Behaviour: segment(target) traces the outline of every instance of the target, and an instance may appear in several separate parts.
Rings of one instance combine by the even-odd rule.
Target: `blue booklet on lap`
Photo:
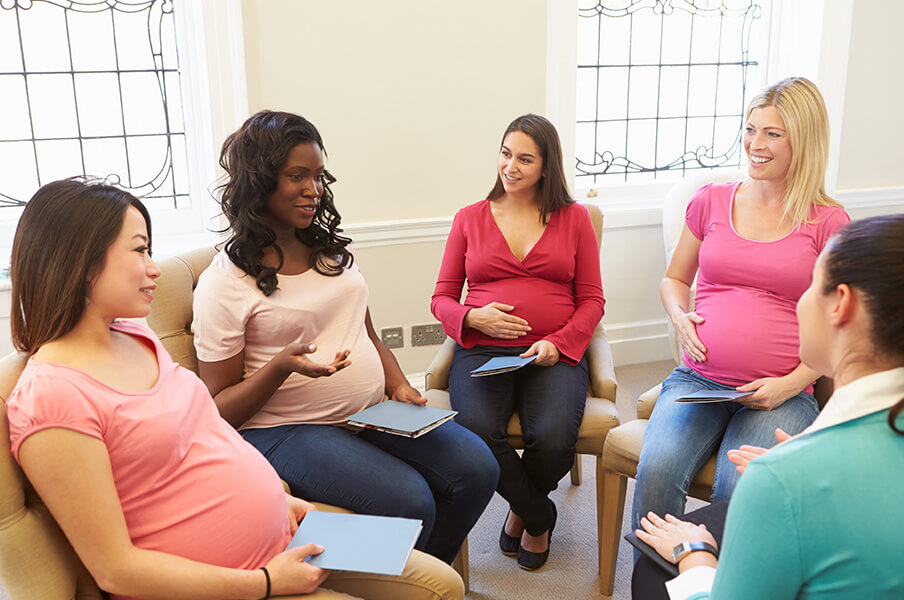
[[[323,569],[397,575],[401,574],[422,528],[422,522],[416,519],[314,511],[307,513],[286,549],[310,543],[318,544],[324,547],[323,553],[308,558],[308,563]]]
[[[703,390],[686,394],[677,399],[676,402],[689,403],[698,403],[717,402],[732,401],[752,395],[755,392],[739,392],[735,390]]]
[[[478,368],[471,371],[470,373],[472,377],[476,377],[492,375],[513,371],[529,364],[535,360],[538,355],[533,355],[526,358],[522,358],[518,356],[509,356],[495,357],[491,359]]]
[[[390,400],[386,400],[361,411],[349,417],[347,422],[351,425],[372,429],[392,434],[416,438],[428,432],[454,417],[458,413],[454,411]]]

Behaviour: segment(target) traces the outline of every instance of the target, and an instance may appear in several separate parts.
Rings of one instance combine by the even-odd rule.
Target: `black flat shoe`
[[[499,537],[499,545],[503,554],[507,556],[514,556],[518,555],[520,543],[520,538],[518,538],[508,535],[505,530],[505,525],[508,518],[508,512]]]
[[[553,522],[549,529],[547,550],[540,553],[531,552],[524,549],[519,542],[517,553],[517,560],[520,567],[525,570],[532,571],[539,569],[547,562],[551,540],[551,535],[555,526],[557,518],[557,511],[554,503],[551,503],[553,512]]]

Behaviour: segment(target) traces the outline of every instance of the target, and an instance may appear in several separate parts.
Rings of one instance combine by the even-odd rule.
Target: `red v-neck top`
[[[543,339],[553,342],[567,364],[576,364],[585,352],[594,329],[603,315],[605,302],[601,285],[599,250],[591,220],[585,207],[576,202],[553,213],[541,237],[521,262],[514,256],[491,214],[489,200],[484,200],[461,209],[456,215],[447,242],[431,305],[432,312],[442,323],[446,333],[465,348],[477,345],[506,346],[526,346]],[[494,301],[515,306],[511,313],[528,321],[532,329],[526,336],[513,340],[493,338],[462,324],[468,310],[481,307]],[[460,300],[465,279],[469,288],[463,305]]]

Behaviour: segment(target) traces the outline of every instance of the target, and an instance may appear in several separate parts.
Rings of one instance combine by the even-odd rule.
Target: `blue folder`
[[[287,548],[291,548],[309,543],[319,544],[325,548],[323,552],[308,559],[309,564],[325,569],[396,575],[401,574],[422,528],[422,522],[417,519],[312,511],[305,516]]]

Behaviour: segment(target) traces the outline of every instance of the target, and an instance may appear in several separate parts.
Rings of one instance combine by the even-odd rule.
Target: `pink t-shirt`
[[[21,443],[32,434],[48,428],[62,428],[100,439],[108,449],[116,489],[132,542],[136,547],[164,552],[215,565],[247,569],[259,568],[286,547],[291,538],[285,494],[278,476],[266,459],[221,418],[207,389],[194,374],[173,362],[151,330],[132,322],[118,321],[111,328],[153,343],[159,369],[158,380],[151,389],[141,393],[125,393],[112,388],[80,370],[67,366],[30,359],[7,403],[12,454],[18,460]]]
[[[558,348],[563,361],[573,365],[580,361],[588,345],[593,332],[603,315],[605,302],[602,289],[598,247],[595,232],[586,208],[576,202],[552,213],[543,234],[526,256],[520,261],[514,256],[492,215],[488,199],[462,208],[456,215],[447,242],[431,305],[432,312],[442,323],[446,333],[464,347],[469,348],[477,344],[495,346],[528,346],[541,339],[549,340]],[[513,340],[494,338],[462,325],[467,311],[495,301],[515,306],[511,313],[528,321],[531,331],[523,337]],[[467,296],[462,304],[460,300],[465,278],[468,285]]]
[[[788,374],[800,364],[798,352],[798,324],[795,311],[797,301],[810,284],[815,261],[831,235],[851,220],[842,207],[818,206],[812,209],[809,223],[800,225],[778,240],[764,242],[747,239],[736,232],[731,221],[733,200],[740,182],[724,184],[708,184],[697,191],[687,207],[686,222],[691,233],[702,241],[699,253],[699,267],[694,311],[706,320],[697,327],[697,333],[707,350],[705,362],[695,363],[685,352],[684,363],[700,375],[725,385],[738,386],[763,377],[780,377]]]
[[[349,416],[383,399],[385,387],[383,367],[377,350],[367,334],[365,323],[368,298],[367,286],[357,266],[353,265],[336,276],[325,276],[312,269],[297,275],[277,275],[279,288],[268,297],[257,287],[254,277],[245,274],[224,251],[215,256],[211,264],[201,275],[195,292],[193,321],[194,343],[199,361],[214,362],[225,360],[244,350],[244,377],[248,377],[263,367],[286,346],[295,342],[316,343],[317,352],[307,355],[311,360],[326,364],[331,362],[336,352],[349,348],[351,365],[328,377],[312,378],[296,373],[291,374],[258,412],[242,425],[240,429],[270,427],[295,423],[324,424],[342,424]]]

